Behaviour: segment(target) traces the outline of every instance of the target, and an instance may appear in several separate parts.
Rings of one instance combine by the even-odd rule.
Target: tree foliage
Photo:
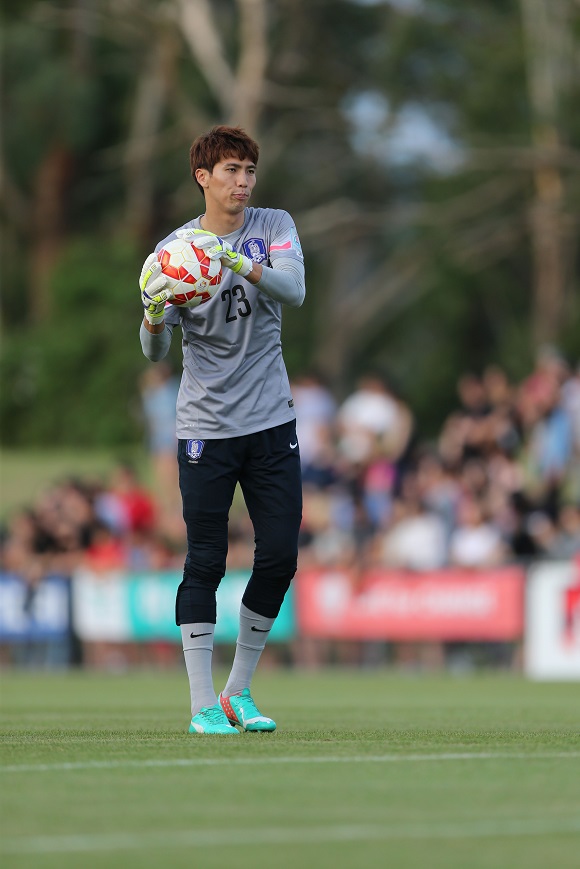
[[[515,377],[525,373],[538,342],[556,340],[571,357],[580,356],[576,232],[579,196],[578,114],[571,110],[578,93],[577,58],[580,8],[574,0],[552,0],[548,38],[539,40],[549,0],[440,0],[436,3],[364,2],[345,0],[26,0],[4,3],[2,113],[5,120],[0,167],[3,186],[2,224],[3,440],[7,443],[123,443],[140,436],[136,381],[144,366],[137,335],[140,313],[136,281],[141,263],[158,238],[203,209],[186,159],[192,138],[214,123],[241,123],[262,145],[256,203],[289,210],[296,219],[306,255],[308,291],[304,309],[285,312],[284,351],[292,375],[308,364],[324,373],[340,397],[364,367],[382,365],[415,408],[421,425],[433,429],[453,400],[454,382],[461,371],[498,361]]]

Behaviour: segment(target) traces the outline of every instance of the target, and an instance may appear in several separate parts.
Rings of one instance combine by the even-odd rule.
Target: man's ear
[[[208,187],[209,182],[209,178],[211,174],[208,169],[202,168],[198,168],[195,172],[195,179],[204,189]]]

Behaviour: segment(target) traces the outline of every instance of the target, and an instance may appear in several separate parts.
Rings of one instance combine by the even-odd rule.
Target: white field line
[[[412,763],[497,760],[568,760],[580,758],[580,751],[540,752],[455,752],[451,753],[360,755],[343,756],[337,755],[289,756],[197,758],[184,758],[88,761],[33,764],[17,764],[0,766],[0,773],[17,773],[64,772],[81,770],[135,769],[182,767],[201,767],[274,765],[347,764],[372,763]]]
[[[580,818],[548,819],[506,819],[493,819],[473,821],[448,821],[426,824],[395,824],[333,825],[313,827],[263,828],[229,830],[222,827],[216,829],[109,833],[15,837],[4,840],[0,852],[6,854],[33,854],[143,850],[155,848],[167,849],[178,848],[278,845],[305,845],[327,843],[397,840],[443,840],[506,837],[531,837],[561,834],[580,834]]]

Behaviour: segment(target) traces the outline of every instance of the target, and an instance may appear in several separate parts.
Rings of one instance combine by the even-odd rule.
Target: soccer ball
[[[215,295],[222,278],[222,267],[219,259],[210,259],[203,250],[197,248],[190,242],[178,238],[168,241],[156,255],[162,267],[162,272],[168,279],[168,287],[174,292],[175,297],[169,301],[174,305],[193,308],[208,301]]]

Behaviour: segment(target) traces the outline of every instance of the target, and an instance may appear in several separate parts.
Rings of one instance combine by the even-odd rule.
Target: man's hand
[[[253,261],[234,250],[232,246],[220,237],[203,229],[186,229],[177,231],[176,235],[181,238],[192,243],[196,247],[202,249],[210,259],[220,259],[222,265],[228,268],[241,277],[247,276],[253,270]]]
[[[174,298],[174,293],[166,287],[167,277],[161,273],[161,265],[157,259],[157,255],[153,252],[147,258],[142,268],[139,283],[145,319],[152,325],[160,325],[164,319],[165,304],[167,300]]]

